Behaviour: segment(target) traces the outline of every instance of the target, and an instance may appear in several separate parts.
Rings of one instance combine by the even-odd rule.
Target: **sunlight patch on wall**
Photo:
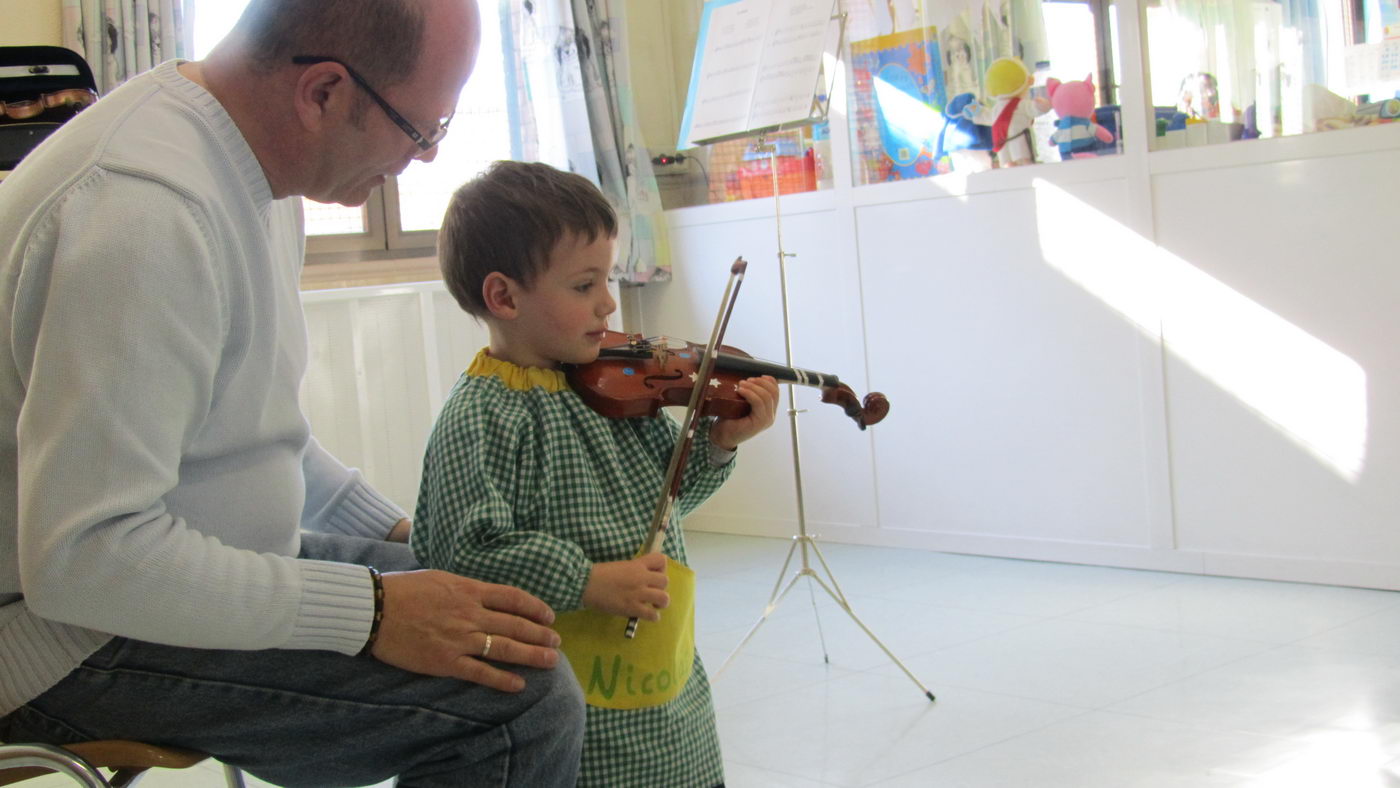
[[[1161,338],[1168,350],[1249,408],[1349,482],[1355,482],[1364,466],[1368,423],[1365,370],[1350,358],[1166,250],[1159,247],[1054,184],[1035,181],[1039,236],[1044,258],[1049,265],[1117,311],[1150,337]]]

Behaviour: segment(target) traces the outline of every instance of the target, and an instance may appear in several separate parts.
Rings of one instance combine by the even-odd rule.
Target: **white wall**
[[[448,390],[487,340],[485,329],[457,306],[441,282],[304,292],[310,353],[308,370],[302,389],[302,406],[319,441],[346,464],[361,469],[373,485],[411,514],[416,503],[423,451],[430,428]]]
[[[1387,236],[1400,200],[1400,126],[1346,132],[1375,142],[1376,150],[1274,162],[1161,173],[1153,183],[1160,246],[1209,277],[1198,312],[1176,311],[1167,325],[1167,341],[1184,349],[1167,356],[1166,369],[1179,546],[1205,554],[1207,566],[1224,572],[1249,571],[1252,566],[1287,565],[1292,573],[1307,575],[1325,565],[1358,583],[1397,588],[1400,557],[1400,424],[1393,405],[1400,396],[1400,361],[1393,347],[1400,325],[1395,306],[1400,282]],[[1204,347],[1192,334],[1210,328],[1210,344]]]
[[[867,385],[890,396],[890,418],[862,436],[826,405],[800,415],[807,529],[836,541],[1400,589],[1400,417],[1400,363],[1394,350],[1400,282],[1388,240],[1400,191],[1400,124],[1148,154],[1140,134],[1117,157],[857,188],[838,170],[834,191],[782,198],[783,248],[798,255],[790,266],[797,365],[839,373],[863,393]],[[723,288],[723,273],[737,254],[751,262],[728,341],[771,359],[783,359],[772,199],[671,211],[676,281],[641,289],[635,306],[646,331],[704,336]],[[690,528],[780,536],[797,531],[786,424],[744,451],[743,468],[713,502],[690,520]],[[1145,113],[1131,105],[1142,92],[1136,52],[1125,52],[1125,129],[1137,128]],[[846,170],[844,118],[833,123],[836,165]]]

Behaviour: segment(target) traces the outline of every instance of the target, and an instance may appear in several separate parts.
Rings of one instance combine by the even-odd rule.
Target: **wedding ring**
[[[492,646],[492,634],[486,634],[484,645],[480,655],[482,659],[488,656]]]

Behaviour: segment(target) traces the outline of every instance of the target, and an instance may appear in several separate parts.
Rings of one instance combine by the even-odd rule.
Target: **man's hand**
[[[485,583],[438,570],[384,573],[384,614],[371,655],[388,664],[420,674],[455,677],[507,692],[523,690],[524,678],[483,661],[484,656],[491,660],[539,668],[552,668],[558,661],[559,636],[547,626],[554,621],[554,613],[544,602],[520,589],[509,586]],[[489,638],[489,655],[483,655]]]
[[[709,435],[711,443],[725,450],[734,450],[739,444],[763,431],[773,424],[778,406],[779,388],[775,379],[769,375],[742,379],[737,383],[739,395],[750,404],[750,411],[746,416],[735,419],[719,419],[712,425]]]
[[[582,602],[586,607],[617,616],[655,621],[660,619],[659,609],[669,606],[669,596],[664,590],[669,580],[665,574],[666,557],[659,553],[653,553],[629,560],[594,564],[582,596]]]

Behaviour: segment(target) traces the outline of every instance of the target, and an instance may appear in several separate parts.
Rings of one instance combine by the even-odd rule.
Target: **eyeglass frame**
[[[353,81],[361,88],[376,102],[389,118],[393,122],[424,151],[428,151],[442,141],[448,130],[448,126],[455,115],[455,110],[438,123],[438,127],[431,136],[422,134],[376,91],[372,88],[364,77],[348,64],[335,57],[327,56],[297,55],[291,58],[292,63],[298,65],[314,65],[322,63],[334,63],[344,68]]]

